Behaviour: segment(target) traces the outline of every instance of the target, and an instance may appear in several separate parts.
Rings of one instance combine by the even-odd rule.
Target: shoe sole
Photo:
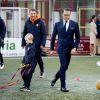
[[[30,92],[30,90],[22,89],[19,90],[25,92]]]
[[[4,65],[3,67],[0,67],[0,69],[4,69]]]
[[[40,78],[44,78],[45,76],[46,75],[42,75],[41,77],[40,75]]]
[[[44,78],[44,76],[40,76],[40,78]]]

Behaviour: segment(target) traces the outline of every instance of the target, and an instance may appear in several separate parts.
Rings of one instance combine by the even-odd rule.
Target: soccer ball
[[[96,89],[99,90],[100,90],[100,80],[97,80],[96,85]]]
[[[100,66],[100,61],[97,61],[96,65],[99,66]]]

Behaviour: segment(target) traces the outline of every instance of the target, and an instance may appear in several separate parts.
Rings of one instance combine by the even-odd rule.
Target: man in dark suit
[[[6,27],[3,19],[0,17],[0,69],[3,69],[4,68],[4,64],[3,57],[1,51],[1,46],[3,49],[4,45],[4,40],[6,32]]]
[[[98,52],[100,48],[100,13],[97,17],[96,25],[97,27],[97,32],[96,39],[96,43],[97,49],[96,47],[97,51],[96,49],[96,54],[99,54],[99,52]]]
[[[65,75],[66,77],[66,71],[68,68],[70,62],[71,56],[71,54],[76,52],[78,47],[78,45],[80,41],[80,35],[79,28],[77,22],[75,22],[69,19],[71,14],[71,13],[70,9],[64,9],[63,12],[63,20],[62,20],[59,22],[55,23],[55,24],[51,40],[50,48],[51,52],[51,55],[54,51],[52,50],[54,50],[54,46],[56,35],[58,35],[58,42],[57,49],[60,61],[60,68],[56,74],[54,79],[51,82],[51,86],[53,87],[58,79],[60,78],[61,84],[61,88],[59,89],[63,92],[69,92],[68,88],[67,90],[65,79],[66,79]],[[75,40],[74,42],[74,38],[75,36]]]
[[[36,57],[37,63],[39,64],[40,70],[40,78],[43,78],[44,76],[44,66],[43,61],[41,55],[41,51],[44,47],[46,42],[46,31],[45,26],[43,21],[40,17],[39,15],[38,17],[38,13],[36,9],[30,9],[29,13],[30,15],[30,17],[26,20],[23,33],[22,40],[22,47],[26,46],[26,43],[24,38],[27,33],[32,33],[33,37],[34,35],[34,40],[35,46],[37,50]]]

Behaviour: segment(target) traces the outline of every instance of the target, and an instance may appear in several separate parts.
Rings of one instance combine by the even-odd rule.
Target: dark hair
[[[70,11],[71,13],[71,9],[69,8],[63,8],[65,9],[61,9],[61,13],[64,13],[64,11]]]
[[[91,19],[90,19],[89,23],[93,22],[92,21],[96,16],[97,15],[92,15]]]
[[[36,11],[34,12],[38,13],[38,10],[36,9],[30,9],[29,12],[32,11]]]

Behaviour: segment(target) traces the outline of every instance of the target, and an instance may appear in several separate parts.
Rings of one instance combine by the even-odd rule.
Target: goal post
[[[6,33],[7,31],[6,37],[9,38],[20,38],[21,37],[21,33],[22,33],[25,21],[27,19],[29,10],[28,8],[13,7],[0,7],[0,16],[4,19],[6,26]]]

